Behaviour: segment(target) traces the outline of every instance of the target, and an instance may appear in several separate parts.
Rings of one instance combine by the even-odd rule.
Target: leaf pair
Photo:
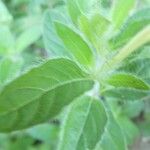
[[[96,49],[98,51],[102,52],[104,44],[104,40],[107,40],[105,39],[104,38],[105,33],[108,28],[110,24],[110,22],[103,16],[99,13],[94,13],[96,14],[93,14],[90,18],[84,15],[81,15],[79,19],[79,25],[80,29],[88,40],[91,42]]]
[[[44,34],[45,36],[45,43],[49,42],[48,41],[48,40],[53,42],[53,45],[50,44],[46,44],[52,52],[56,53],[59,56],[63,55],[61,54],[63,53],[68,56],[69,56],[79,63],[79,64],[84,66],[85,67],[90,66],[93,64],[94,60],[92,51],[88,44],[86,42],[79,33],[78,33],[63,23],[57,22],[59,21],[53,21],[55,22],[51,22],[53,27],[57,30],[55,31],[50,31],[55,35],[52,40],[51,36],[50,38],[50,32],[48,36],[47,34]],[[58,40],[55,43],[54,38],[55,36]],[[46,32],[48,31],[46,30],[45,30]],[[51,46],[55,45],[54,46],[54,47]],[[51,16],[46,16],[49,17]],[[46,24],[48,23],[47,21]],[[58,33],[55,33],[56,32]],[[47,38],[46,36],[47,35]]]
[[[113,116],[111,111],[109,111],[106,105],[104,110],[104,105],[101,101],[96,98],[94,98],[86,96],[82,96],[72,103],[65,112],[64,119],[64,121],[61,128],[59,141],[58,142],[58,150],[67,150],[65,149],[81,150],[85,149],[94,150],[125,150],[126,148],[125,139],[121,129],[117,122]]]
[[[108,96],[111,97],[116,98],[120,100],[141,100],[148,99],[150,95],[150,81],[149,74],[150,74],[149,70],[149,66],[150,62],[149,58],[136,58],[136,55],[134,59],[134,56],[130,61],[130,59],[123,64],[118,70],[115,74],[113,74],[108,77],[106,82],[110,85],[112,86],[106,90],[105,90],[103,94]],[[146,54],[145,56],[142,57],[146,57]]]

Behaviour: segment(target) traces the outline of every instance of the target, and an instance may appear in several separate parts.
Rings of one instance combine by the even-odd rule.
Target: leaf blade
[[[147,8],[141,9],[141,10],[136,12],[128,18],[124,24],[121,28],[119,33],[110,39],[110,47],[115,50],[115,49],[119,49],[118,48],[123,46],[125,44],[141,30],[145,27],[150,24],[150,9],[149,7]],[[146,14],[148,15],[145,15]]]
[[[68,113],[66,114],[67,118],[65,120],[63,124],[63,131],[61,132],[60,141],[58,148],[58,150],[65,150],[70,148],[74,150],[91,149],[93,149],[100,138],[105,126],[107,118],[105,112],[103,105],[100,102],[100,101],[94,98],[88,96],[84,96],[77,99],[74,104],[72,104],[68,110]]]
[[[63,107],[67,105],[73,101],[75,97],[77,97],[92,87],[93,83],[83,71],[73,62],[69,60],[65,59],[53,59],[38,67],[33,69],[27,73],[18,78],[9,84],[1,91],[0,96],[0,130],[5,132],[25,128],[35,124],[37,124],[53,117],[59,113]],[[2,125],[6,124],[6,126]],[[76,89],[76,91],[73,90]]]
[[[66,47],[67,47],[68,51],[69,52],[82,64],[86,66],[87,65],[89,65],[93,63],[93,55],[91,50],[87,43],[84,41],[82,37],[70,28],[68,27],[64,24],[57,22],[55,22],[56,31]]]
[[[101,139],[97,144],[94,150],[126,150],[126,145],[125,141],[124,136],[120,127],[118,123],[114,117],[111,111],[107,109],[107,113],[108,119],[105,129],[105,131]]]
[[[115,2],[114,9],[112,13],[112,16],[114,24],[117,29],[119,29],[123,22],[129,14],[135,3],[135,0],[125,0],[127,1],[121,0],[116,0]]]
[[[149,90],[150,88],[148,84],[138,77],[134,75],[125,73],[119,73],[115,74],[109,77],[110,78],[106,81],[111,85],[117,87],[133,88],[138,89],[145,90]]]

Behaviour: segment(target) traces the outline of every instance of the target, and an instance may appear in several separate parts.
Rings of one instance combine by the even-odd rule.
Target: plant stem
[[[132,39],[131,40],[131,41],[124,46],[112,59],[104,63],[98,72],[99,75],[105,73],[107,71],[109,71],[113,69],[126,58],[132,53],[143,45],[147,43],[148,42],[150,42],[150,25],[146,27],[141,31]]]

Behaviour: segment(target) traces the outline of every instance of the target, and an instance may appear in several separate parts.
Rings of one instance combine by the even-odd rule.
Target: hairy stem
[[[132,53],[143,45],[147,43],[148,42],[150,42],[150,25],[146,27],[141,31],[133,38],[132,37],[131,41],[124,46],[112,59],[104,63],[104,64],[100,69],[98,72],[98,74],[105,73],[107,71],[109,71],[113,69],[126,58]]]

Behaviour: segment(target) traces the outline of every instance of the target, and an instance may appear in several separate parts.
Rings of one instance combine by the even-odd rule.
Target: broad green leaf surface
[[[115,119],[111,111],[107,110],[108,119],[107,124],[105,128],[105,131],[101,138],[101,139],[97,144],[97,145],[94,150],[126,150],[126,145],[124,136],[121,129],[119,125]]]
[[[112,18],[115,28],[119,29],[124,21],[130,14],[130,12],[135,4],[136,0],[115,0],[114,5],[113,11],[112,14]]]
[[[71,29],[71,28],[64,24],[57,22],[55,22],[55,26],[58,34],[61,39],[63,42],[69,53],[70,52],[73,56],[78,62],[86,66],[92,64],[94,60],[93,59],[93,55],[92,51],[84,39],[76,32]]]
[[[93,150],[96,145],[96,143],[101,139],[102,133],[103,135],[105,124],[106,126],[107,118],[106,113],[104,107],[100,101],[99,100],[92,97],[87,96],[83,96],[75,100],[67,110],[66,113],[62,127],[60,135],[60,140],[59,145],[57,150],[87,150],[85,149]]]
[[[145,90],[150,90],[150,86],[145,82],[141,79],[133,75],[125,73],[117,73],[112,75],[108,78],[107,82],[109,82],[107,83],[115,87],[118,87],[131,88]]]
[[[119,33],[110,40],[110,45],[112,49],[116,49],[122,46],[126,43],[135,35],[141,30],[145,27],[150,24],[150,8],[144,8],[146,9],[142,9],[136,12],[126,20],[122,27],[121,26],[121,31],[119,31]]]
[[[56,16],[59,16],[59,19],[61,14],[62,17],[60,18],[64,18],[63,15],[63,13],[60,14],[60,11],[59,13],[56,11],[54,11],[50,10],[52,11],[47,11],[45,14],[44,20],[43,35],[45,47],[47,51],[51,53],[51,55],[58,56],[64,56],[68,55],[67,51],[64,46],[62,42],[59,38],[55,30],[55,25],[54,27],[53,21],[54,21]]]
[[[40,66],[32,69],[28,72],[19,77],[4,87],[0,94],[0,131],[3,132],[21,129],[43,122],[47,121],[55,116],[60,112],[62,108],[73,101],[77,97],[84,93],[86,91],[91,89],[93,85],[93,81],[90,80],[87,74],[86,74],[73,62],[67,59],[53,59],[48,61]]]

